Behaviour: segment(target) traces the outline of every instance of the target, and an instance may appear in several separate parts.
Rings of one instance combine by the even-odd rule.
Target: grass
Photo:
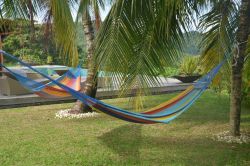
[[[218,95],[212,92],[206,92],[190,109],[170,124],[142,125],[125,122],[102,114],[98,117],[85,119],[55,119],[55,114],[58,110],[68,108],[73,104],[62,104],[11,109],[4,109],[0,111],[0,166],[11,165],[98,165],[204,165],[250,165],[250,144],[232,144],[217,142],[211,139],[213,135],[223,131],[228,130],[229,108],[229,100],[228,96],[222,95]],[[242,130],[250,132],[250,111],[249,107],[243,107],[242,114]],[[163,101],[173,95],[160,95],[146,98],[147,107],[151,107]],[[114,99],[104,101],[121,107],[130,109],[130,103],[125,99]]]

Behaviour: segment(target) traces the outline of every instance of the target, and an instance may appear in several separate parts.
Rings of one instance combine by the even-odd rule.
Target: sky
[[[102,21],[103,21],[109,12],[111,8],[111,5],[106,5],[105,8],[105,10],[102,10],[101,8],[100,13],[101,17]],[[37,14],[39,15],[35,17],[35,20],[37,20],[39,24],[43,22],[43,19],[45,14],[46,13],[42,12]],[[76,18],[77,12],[77,8],[73,8],[75,9],[72,9],[72,13],[74,21]]]

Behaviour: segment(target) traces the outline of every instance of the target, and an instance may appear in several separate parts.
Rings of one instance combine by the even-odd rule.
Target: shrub
[[[165,68],[164,73],[160,74],[166,77],[168,77],[173,76],[178,74],[179,72],[178,68],[172,67],[165,67],[164,70]]]
[[[40,58],[38,55],[34,54],[23,54],[25,55],[21,55],[20,58],[21,60],[27,63],[34,65],[40,65],[45,64],[43,60],[41,59]]]
[[[53,62],[53,57],[49,55],[48,57],[47,55],[47,64],[52,64]]]
[[[199,61],[199,57],[195,56],[185,56],[182,60],[181,64],[180,65],[180,74],[183,75],[195,75],[199,73],[200,71],[198,70],[200,70],[198,66]]]

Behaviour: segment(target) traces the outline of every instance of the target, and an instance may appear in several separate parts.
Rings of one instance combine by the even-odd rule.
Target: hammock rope
[[[188,109],[200,96],[208,87],[212,80],[219,71],[223,64],[226,62],[227,58],[226,58],[209,72],[201,78],[191,86],[181,93],[172,99],[161,104],[147,111],[142,113],[132,112],[118,108],[86,95],[75,90],[61,83],[60,81],[52,79],[52,78],[40,72],[31,66],[23,62],[14,56],[5,52],[0,50],[0,52],[9,57],[16,60],[23,65],[38,73],[44,77],[48,79],[54,84],[60,87],[71,94],[71,95],[85,104],[96,110],[100,111],[116,118],[130,122],[137,123],[147,124],[162,123],[168,123],[176,118]]]

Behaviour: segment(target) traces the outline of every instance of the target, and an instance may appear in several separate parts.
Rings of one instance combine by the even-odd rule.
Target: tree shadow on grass
[[[114,129],[110,131],[99,137],[99,139],[103,142],[111,149],[118,154],[121,159],[127,162],[132,163],[140,163],[140,155],[139,148],[140,150],[142,136],[141,129],[141,125],[129,124],[131,125],[124,125],[120,127]]]
[[[157,165],[173,164],[182,165],[222,165],[233,162],[237,160],[237,164],[239,164],[244,160],[245,160],[250,156],[243,157],[240,159],[236,159],[239,155],[238,151],[240,147],[236,146],[237,151],[232,150],[231,145],[214,141],[210,139],[201,137],[199,138],[195,137],[191,138],[174,136],[170,134],[159,135],[159,131],[148,135],[143,134],[142,129],[143,125],[132,124],[128,125],[124,125],[114,129],[106,133],[99,137],[99,138],[108,148],[112,149],[115,153],[119,155],[119,164],[123,163],[130,165],[146,165],[154,163]],[[210,157],[214,160],[207,161],[206,159]],[[196,156],[197,157],[194,161],[192,158]],[[250,146],[244,148],[245,150]]]

